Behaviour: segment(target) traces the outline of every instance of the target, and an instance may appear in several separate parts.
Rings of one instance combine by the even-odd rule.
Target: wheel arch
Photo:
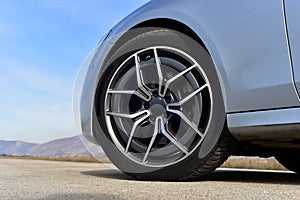
[[[196,41],[204,48],[208,51],[206,47],[201,39],[198,34],[185,24],[177,20],[172,19],[168,18],[155,18],[153,19],[147,20],[138,24],[131,28],[132,29],[136,28],[155,27],[164,28],[174,30],[182,33],[190,37]]]
[[[168,16],[152,18],[143,18],[136,21],[134,20],[127,21],[126,23],[122,23],[118,24],[112,32],[112,34],[116,34],[118,38],[113,38],[112,40],[114,44],[122,40],[126,39],[126,33],[131,30],[138,28],[164,28],[180,32],[190,37],[199,43],[210,55],[215,67],[221,87],[224,104],[225,110],[227,114],[228,108],[227,94],[230,88],[225,71],[223,63],[216,47],[213,41],[209,36],[209,35],[205,30],[196,20],[184,15],[180,17]],[[110,53],[117,51],[113,48],[110,51]]]

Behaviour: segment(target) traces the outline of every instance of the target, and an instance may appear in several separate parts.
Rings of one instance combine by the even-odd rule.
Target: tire
[[[300,158],[297,157],[297,155],[292,156],[288,155],[279,155],[281,156],[276,156],[276,158],[280,164],[281,164],[286,168],[291,171],[296,172],[294,173],[300,174]]]
[[[207,51],[196,41],[181,33],[169,29],[149,28],[130,30],[125,36],[118,41],[108,57],[103,72],[100,76],[95,99],[94,135],[110,160],[122,171],[140,179],[165,180],[202,178],[209,174],[222,164],[228,157],[233,149],[235,141],[226,128],[224,101],[217,74],[213,63]]]

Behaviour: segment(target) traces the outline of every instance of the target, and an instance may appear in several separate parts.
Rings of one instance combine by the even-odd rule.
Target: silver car
[[[299,99],[300,83],[300,24],[299,0],[283,0],[265,1],[257,0],[245,1],[187,0],[152,0],[129,15],[108,32],[93,51],[83,65],[79,74],[75,90],[74,106],[78,127],[87,140],[102,147],[108,157],[121,171],[142,179],[166,180],[203,178],[217,168],[231,155],[238,155],[268,157],[275,156],[286,168],[300,173],[300,103]]]

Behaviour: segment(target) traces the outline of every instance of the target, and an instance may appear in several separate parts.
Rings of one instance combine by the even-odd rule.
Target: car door
[[[289,40],[290,50],[292,62],[292,67],[294,79],[296,86],[298,94],[299,96],[300,88],[300,21],[299,23],[300,18],[300,14],[299,10],[300,6],[300,1],[298,0],[286,0],[284,1],[285,5],[285,9],[287,30]]]

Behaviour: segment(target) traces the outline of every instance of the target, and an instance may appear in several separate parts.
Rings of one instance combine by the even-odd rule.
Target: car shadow
[[[86,175],[98,177],[111,179],[126,180],[136,180],[135,178],[120,171],[116,169],[103,169],[105,170],[101,170],[85,171],[81,172],[81,174]]]
[[[294,173],[282,171],[271,171],[263,170],[265,171],[255,170],[231,169],[218,169],[210,175],[206,177],[201,179],[197,179],[190,181],[179,181],[182,182],[201,182],[205,181],[230,182],[238,182],[259,183],[277,184],[281,184],[300,185],[300,175]],[[103,170],[88,171],[80,172],[84,175],[99,177],[104,178],[120,180],[137,181],[141,181],[143,180],[138,180],[131,176],[127,175],[127,174],[114,169],[105,169]]]
[[[213,173],[206,178],[206,181],[214,181],[233,182],[237,182],[258,183],[278,184],[282,184],[299,185],[300,183],[300,177],[298,174],[287,171],[279,171],[257,170],[253,170],[233,169],[218,169]]]

